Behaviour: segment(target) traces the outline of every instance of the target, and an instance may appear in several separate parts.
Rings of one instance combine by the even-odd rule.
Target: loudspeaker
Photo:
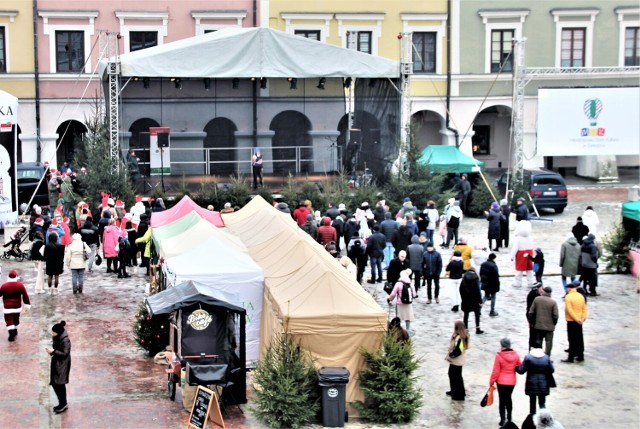
[[[159,148],[164,148],[169,147],[169,133],[158,133],[157,136],[157,143]]]
[[[361,143],[361,130],[359,129],[355,129],[355,128],[350,130],[350,143],[355,144],[357,144],[356,145]]]

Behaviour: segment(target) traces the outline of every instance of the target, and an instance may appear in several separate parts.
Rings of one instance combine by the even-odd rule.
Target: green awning
[[[425,148],[417,162],[422,165],[428,165],[431,169],[431,171],[449,173],[467,173],[479,171],[479,167],[484,167],[484,162],[480,161],[466,155],[454,146],[444,145],[430,145]]]
[[[635,202],[627,202],[623,204],[622,209],[622,217],[634,220],[640,222],[640,200]]]

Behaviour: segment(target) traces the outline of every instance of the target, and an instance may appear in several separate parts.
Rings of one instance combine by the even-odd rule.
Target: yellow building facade
[[[0,0],[0,89],[20,99],[33,99],[35,95],[34,66],[34,38],[32,2],[9,0]]]

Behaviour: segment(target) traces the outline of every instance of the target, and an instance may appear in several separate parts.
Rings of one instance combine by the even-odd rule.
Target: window
[[[84,62],[84,31],[55,31],[56,49],[56,72],[80,72],[83,70]]]
[[[493,30],[491,34],[491,73],[498,73],[502,67],[502,71],[511,72],[513,68],[512,41],[515,37],[515,30],[512,29],[508,30]]]
[[[6,64],[6,54],[5,31],[5,27],[0,27],[0,73],[6,73],[7,69]]]
[[[412,34],[413,50],[413,71],[417,73],[436,73],[436,32],[415,32]]]
[[[295,35],[307,38],[318,41],[320,41],[320,30],[295,30],[294,33]]]
[[[529,9],[479,9],[478,14],[481,18],[485,28],[485,73],[496,73],[500,71],[501,65],[503,71],[508,72],[512,71],[513,67],[512,40],[521,40],[523,36],[523,28],[527,17],[529,13]]]
[[[158,33],[155,31],[130,31],[129,36],[130,48],[130,52],[136,51],[150,47],[157,46],[158,42]]]
[[[359,31],[355,32],[349,32],[347,35],[347,48],[370,54],[372,53],[371,46],[372,36],[372,32],[368,31]]]
[[[640,66],[640,27],[627,27],[625,30],[624,53],[624,66]]]
[[[472,145],[473,155],[490,155],[490,126],[486,125],[474,125],[473,128],[474,134],[472,137]]]
[[[586,28],[562,28],[561,47],[561,67],[585,67],[585,40]]]

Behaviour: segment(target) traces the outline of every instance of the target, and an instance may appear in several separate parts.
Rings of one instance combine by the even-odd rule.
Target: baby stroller
[[[28,255],[28,252],[20,249],[20,246],[28,239],[27,228],[24,226],[22,226],[12,234],[8,243],[4,244],[4,248],[10,247],[10,249],[5,251],[2,255],[2,259],[8,259],[13,256],[19,261],[23,261]]]

